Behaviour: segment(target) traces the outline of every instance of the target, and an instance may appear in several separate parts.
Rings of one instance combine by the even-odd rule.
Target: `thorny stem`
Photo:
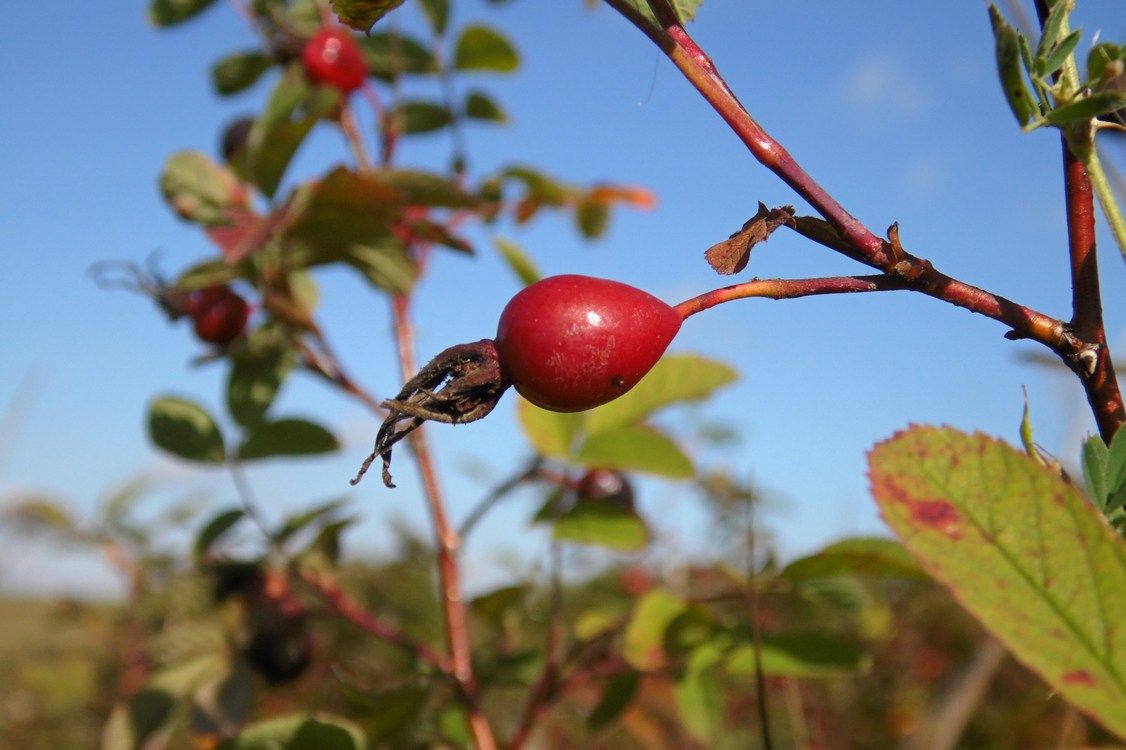
[[[624,0],[605,0],[648,36],[662,50],[748,147],[753,156],[808,202],[828,222],[817,241],[907,283],[902,286],[998,320],[1012,328],[1006,338],[1035,340],[1053,350],[1078,376],[1086,392],[1104,441],[1109,439],[1126,418],[1105,340],[1084,339],[1065,323],[940,273],[930,262],[905,252],[894,235],[887,242],[872,233],[822,189],[797,163],[791,155],[758,124],[731,91],[708,56],[692,41],[667,0],[647,0],[661,26],[657,27]],[[842,289],[834,291],[873,291],[877,289]],[[679,307],[684,316],[697,311]],[[767,294],[750,294],[741,296],[772,296]]]
[[[495,750],[496,742],[489,724],[480,707],[476,680],[473,668],[466,607],[461,593],[460,574],[457,558],[460,539],[447,518],[446,506],[434,463],[425,435],[425,428],[413,432],[408,439],[416,459],[436,535],[440,597],[452,675],[465,708],[471,732],[479,750]],[[404,380],[409,380],[417,368],[413,344],[414,338],[409,316],[410,299],[402,295],[392,299],[394,330]]]

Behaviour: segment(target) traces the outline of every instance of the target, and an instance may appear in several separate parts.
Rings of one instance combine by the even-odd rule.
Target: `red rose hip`
[[[305,45],[302,52],[302,61],[307,75],[313,82],[332,86],[342,93],[347,94],[362,86],[367,75],[367,66],[361,49],[351,34],[341,29],[327,28],[316,33]]]
[[[198,338],[206,342],[221,345],[228,344],[243,334],[249,314],[249,305],[241,296],[225,286],[214,286],[194,291],[189,296],[185,305],[185,312],[192,320],[194,330]]]
[[[583,411],[613,400],[633,388],[657,362],[679,330],[683,319],[672,307],[642,290],[614,281],[578,275],[561,275],[540,280],[515,295],[502,312],[495,341],[505,379],[525,398],[544,409],[561,412]]]

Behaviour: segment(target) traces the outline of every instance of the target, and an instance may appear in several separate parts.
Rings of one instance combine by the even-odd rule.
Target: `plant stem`
[[[897,290],[909,288],[905,280],[885,275],[831,277],[800,279],[756,279],[710,291],[675,305],[674,309],[683,319],[718,305],[738,299],[753,298],[785,299],[819,295]]]
[[[452,676],[465,709],[468,722],[478,750],[495,750],[496,742],[489,724],[481,709],[473,667],[466,608],[461,592],[460,571],[457,559],[460,539],[450,523],[432,455],[425,437],[425,427],[412,432],[408,440],[416,459],[435,532],[440,596]],[[392,299],[394,329],[404,381],[409,380],[417,369],[413,332],[409,317],[409,297],[397,296]]]
[[[1106,338],[1098,268],[1093,193],[1089,173],[1065,136],[1062,140],[1065,197],[1067,212],[1069,254],[1072,280],[1073,314],[1071,326],[1081,340],[1093,343],[1092,356],[1076,363],[1079,367],[1072,367],[1082,382],[1102,439],[1108,444],[1126,419],[1126,414]]]
[[[898,279],[897,286],[884,286],[874,278],[853,277],[851,281],[821,280],[827,287],[807,286],[816,280],[754,281],[714,292],[676,306],[684,317],[727,300],[756,295],[777,298],[855,291],[875,291],[888,288],[907,288],[1001,321],[1011,328],[1006,338],[1034,340],[1050,348],[1078,375],[1085,389],[1102,436],[1112,435],[1126,418],[1105,339],[1089,339],[1075,333],[1065,323],[941,273],[928,261],[905,252],[899,244],[895,224],[889,231],[889,241],[877,237],[835,201],[797,163],[791,155],[758,124],[731,91],[710,59],[688,35],[668,0],[647,0],[658,25],[624,0],[605,0],[650,38],[662,50],[748,147],[753,156],[805,199],[826,221],[822,223],[808,217],[796,227],[801,234],[885,273],[889,279]],[[810,230],[819,225],[815,235]]]
[[[302,579],[336,612],[349,621],[383,641],[396,645],[439,672],[452,677],[452,671],[448,660],[441,654],[434,651],[425,645],[407,637],[399,628],[383,620],[376,615],[368,611],[351,597],[333,580],[325,576],[317,575],[313,570],[302,570]]]
[[[514,736],[508,745],[508,750],[520,750],[530,737],[538,718],[559,693],[561,666],[561,646],[563,638],[563,626],[562,545],[557,541],[552,541],[550,551],[550,611],[547,636],[544,651],[545,661],[539,677],[526,704],[522,719]]]

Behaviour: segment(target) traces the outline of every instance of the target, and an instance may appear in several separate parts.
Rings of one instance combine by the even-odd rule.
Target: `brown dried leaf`
[[[755,244],[766,241],[777,228],[783,225],[793,225],[794,208],[790,206],[768,209],[763,203],[759,202],[757,213],[747,221],[739,231],[731,235],[729,239],[715,244],[705,252],[705,256],[708,262],[718,274],[729,275],[737,273],[746,267],[751,250]]]

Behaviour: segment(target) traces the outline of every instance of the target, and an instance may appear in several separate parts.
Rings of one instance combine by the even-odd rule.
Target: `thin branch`
[[[458,533],[463,542],[472,530],[495,505],[512,491],[524,483],[534,478],[540,474],[544,461],[542,457],[537,455],[523,468],[493,488],[474,507],[459,526]]]
[[[823,225],[807,218],[805,228],[799,222],[796,228],[804,234],[815,228],[821,236],[815,240],[906,283],[899,288],[907,288],[1001,321],[1011,328],[1006,338],[1035,340],[1053,350],[1082,381],[1104,440],[1115,432],[1126,416],[1105,340],[1093,340],[1077,335],[1063,322],[943,274],[928,261],[906,252],[898,242],[897,229],[893,224],[887,241],[878,237],[844,209],[800,167],[790,154],[756,122],[728,87],[711,60],[689,36],[667,0],[647,0],[661,27],[656,26],[624,0],[605,0],[657,44],[745,144],[755,158],[799,194],[826,220]],[[805,291],[790,296],[847,291],[874,291],[878,288]],[[764,287],[752,294],[732,296],[766,296]],[[697,310],[681,309],[685,316]]]
[[[760,723],[761,737],[764,750],[772,750],[773,746],[765,677],[762,661],[762,621],[761,604],[756,573],[756,537],[754,509],[754,496],[746,498],[744,508],[747,537],[747,558],[746,562],[747,592],[752,635],[752,651],[754,659],[754,672],[756,687],[756,707]]]
[[[460,539],[448,520],[446,505],[426,438],[426,429],[414,430],[408,439],[416,460],[435,531],[440,598],[450,658],[451,673],[466,711],[467,720],[478,750],[495,750],[496,742],[489,724],[481,709],[472,661],[466,605],[462,597],[457,553],[460,546]],[[392,302],[394,329],[404,381],[409,379],[417,369],[412,328],[409,318],[409,299],[398,295]]]
[[[529,739],[539,717],[559,694],[561,683],[563,624],[562,545],[553,539],[550,550],[550,608],[547,639],[544,648],[545,661],[539,677],[526,704],[520,724],[508,746],[508,750],[520,750]]]
[[[408,637],[397,627],[365,609],[332,579],[316,574],[310,570],[303,570],[301,574],[303,581],[308,585],[337,613],[354,624],[383,641],[398,646],[437,671],[453,679],[452,670],[447,658],[427,646]]]

